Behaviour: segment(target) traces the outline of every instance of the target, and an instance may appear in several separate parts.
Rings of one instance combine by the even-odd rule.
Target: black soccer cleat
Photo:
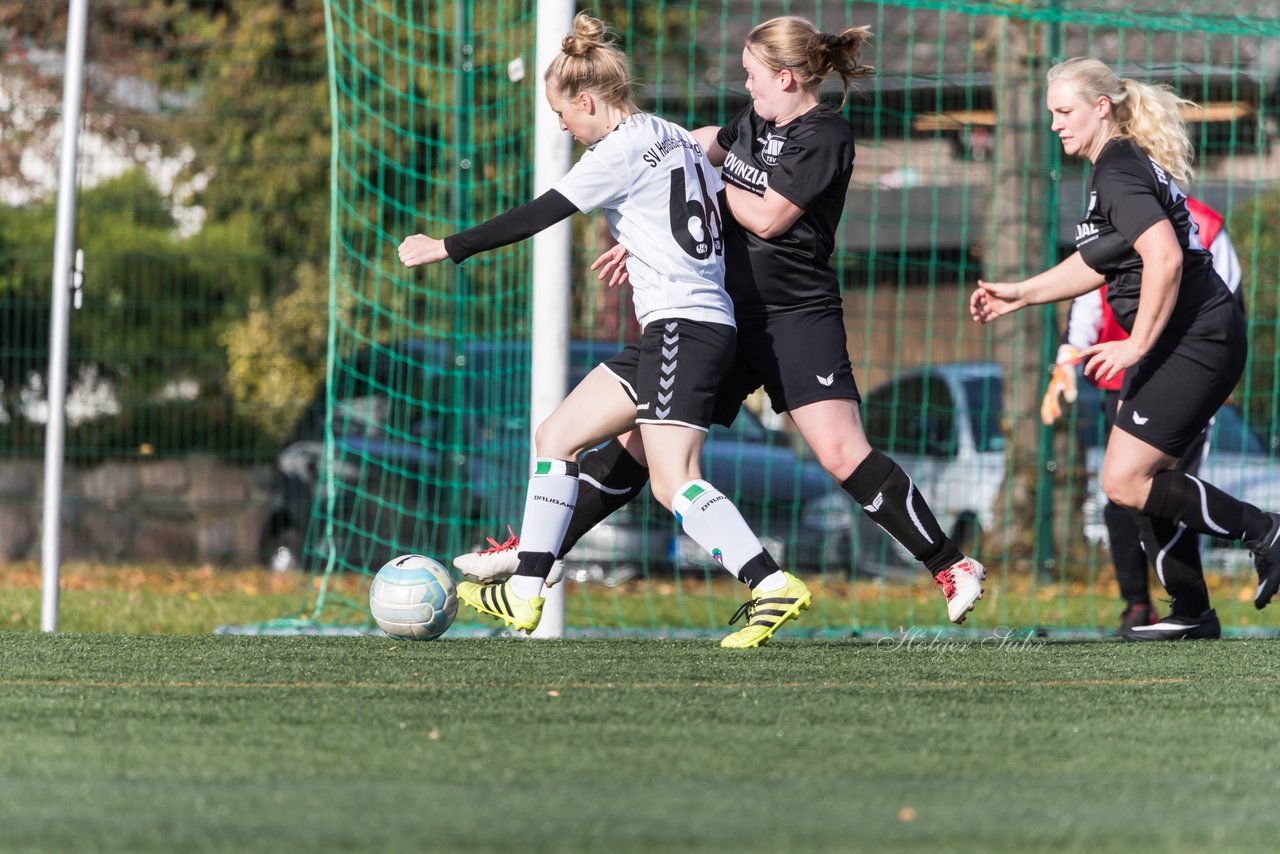
[[[1121,630],[1121,637],[1130,641],[1158,641],[1204,639],[1218,639],[1221,635],[1221,625],[1214,609],[1209,609],[1196,618],[1171,615],[1153,624],[1132,626]]]
[[[1261,609],[1267,606],[1280,587],[1280,513],[1270,512],[1265,514],[1271,518],[1271,527],[1261,538],[1245,542],[1253,557],[1258,577],[1258,583],[1254,598],[1255,608]]]

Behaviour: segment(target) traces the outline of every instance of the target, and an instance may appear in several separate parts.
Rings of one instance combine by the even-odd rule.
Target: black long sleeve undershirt
[[[480,252],[511,244],[531,236],[567,218],[579,210],[557,190],[549,190],[532,201],[508,211],[474,227],[444,238],[445,248],[451,260],[459,263]]]

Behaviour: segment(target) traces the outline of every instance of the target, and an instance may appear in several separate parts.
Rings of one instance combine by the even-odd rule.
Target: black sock
[[[526,552],[520,551],[518,555],[519,562],[515,574],[525,576],[532,576],[547,579],[555,560],[555,556],[549,552]]]
[[[841,486],[857,501],[872,520],[927,567],[934,576],[963,558],[955,544],[945,536],[923,497],[906,474],[890,457],[874,449]]]
[[[1167,470],[1159,473],[1152,479],[1151,490],[1142,511],[1144,515],[1184,525],[1193,532],[1230,540],[1252,540],[1262,537],[1270,528],[1270,518],[1253,505],[1240,501],[1212,485],[1179,471]]]
[[[1128,605],[1150,604],[1150,594],[1148,580],[1148,564],[1142,548],[1137,521],[1129,510],[1107,501],[1103,513],[1108,535],[1110,551],[1121,596]]]
[[[1185,526],[1163,519],[1135,514],[1143,544],[1161,582],[1172,599],[1171,613],[1177,616],[1196,618],[1209,609],[1209,601],[1195,533]]]
[[[583,455],[579,463],[579,486],[575,508],[557,557],[563,558],[578,540],[604,519],[639,495],[649,478],[648,469],[633,458],[616,438]]]
[[[766,577],[780,570],[779,566],[766,550],[749,560],[744,564],[739,573],[739,579],[753,589]]]

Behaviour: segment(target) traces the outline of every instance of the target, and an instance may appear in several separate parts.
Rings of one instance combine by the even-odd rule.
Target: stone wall
[[[179,459],[136,462],[109,461],[92,467],[67,466],[64,473],[61,540],[63,560],[82,560],[251,565],[259,561],[258,546],[268,515],[272,477],[271,466],[232,466],[202,455]],[[43,491],[43,461],[27,459],[0,459],[0,561],[40,558]]]

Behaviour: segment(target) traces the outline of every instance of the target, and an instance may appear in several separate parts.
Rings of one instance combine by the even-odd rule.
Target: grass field
[[[132,634],[72,631],[53,637],[19,629],[0,633],[0,851],[799,851],[1256,851],[1273,849],[1279,836],[1277,740],[1280,736],[1280,640],[1246,640],[1159,645],[1048,642],[1022,638],[940,642],[930,633],[876,642],[779,639],[762,651],[724,652],[711,641],[451,639],[421,645],[384,638],[264,638],[209,636],[210,624],[280,615],[280,602],[297,602],[296,585],[262,574],[143,571],[118,577],[87,570],[68,575],[66,623],[132,625]],[[28,620],[32,585],[12,574],[0,581],[0,613],[16,626]]]
[[[297,850],[544,851],[1172,851],[1272,849],[1280,831],[1275,803],[1280,695],[1273,640],[1133,647],[1110,643],[902,645],[781,641],[764,651],[728,654],[708,642],[455,640],[418,644],[373,638],[257,638],[82,635],[46,636],[6,633],[0,655],[0,847],[7,851],[293,851]]]
[[[95,632],[206,634],[226,624],[257,624],[274,619],[309,614],[317,596],[315,582],[296,575],[277,575],[261,569],[223,570],[207,567],[123,567],[73,562],[63,568],[59,628],[70,632]],[[600,626],[648,630],[656,625],[712,634],[724,633],[726,621],[745,596],[741,585],[726,577],[714,581],[657,579],[614,587],[567,583],[566,622],[573,631]],[[815,594],[813,607],[791,631],[792,635],[818,632],[831,638],[892,632],[907,626],[947,626],[943,600],[921,572],[911,583],[850,582],[807,576]],[[999,627],[1040,628],[1060,635],[1062,629],[1098,626],[1113,629],[1120,609],[1114,582],[1031,585],[1028,578],[991,576],[985,597],[965,626],[987,634]],[[1257,612],[1252,605],[1253,571],[1208,577],[1213,602],[1227,634],[1280,633],[1280,607]],[[41,572],[35,563],[0,565],[0,627],[18,630],[39,629]],[[368,623],[368,577],[348,574],[330,580],[320,620],[325,623]]]

